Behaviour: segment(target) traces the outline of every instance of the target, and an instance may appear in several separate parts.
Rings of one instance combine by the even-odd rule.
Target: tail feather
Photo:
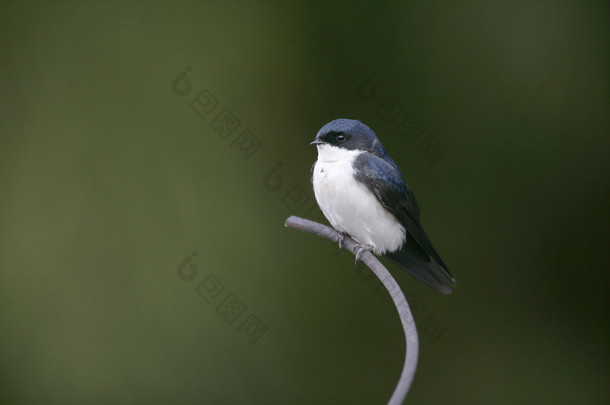
[[[414,277],[435,289],[445,294],[450,294],[452,290],[451,288],[455,286],[455,280],[439,257],[440,263],[429,255],[409,234],[407,240],[401,249],[394,252],[388,253],[385,255],[397,265]]]

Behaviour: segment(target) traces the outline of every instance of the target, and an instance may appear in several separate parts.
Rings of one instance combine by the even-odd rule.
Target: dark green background
[[[308,145],[321,125],[337,117],[357,118],[374,128],[419,199],[424,226],[459,283],[453,295],[443,296],[390,267],[412,301],[422,342],[419,368],[407,404],[606,404],[609,399],[608,293],[610,28],[608,3],[583,1],[423,3],[187,3],[63,2],[1,6],[0,100],[0,401],[4,404],[167,403],[182,404],[385,404],[403,367],[403,338],[397,315],[366,269],[328,242],[282,226],[289,214],[313,216],[309,172],[317,151]],[[447,150],[433,165],[416,143],[401,138],[382,110],[389,97]],[[210,125],[220,110],[227,109],[242,122],[238,130],[225,140]],[[206,88],[219,102],[213,114],[202,119],[189,105]],[[261,147],[247,160],[234,142],[246,128],[260,140]],[[240,318],[229,324],[217,310],[231,296],[246,306]],[[268,328],[253,345],[239,326],[251,314]],[[196,287],[210,276],[225,289],[208,304],[198,293]],[[182,281],[177,267],[195,250],[196,280]],[[190,94],[176,96],[170,84],[189,66]],[[363,84],[375,87],[373,99],[362,98]],[[297,193],[310,200],[294,207]]]

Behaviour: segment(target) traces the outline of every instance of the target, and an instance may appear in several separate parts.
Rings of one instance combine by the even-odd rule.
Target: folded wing
[[[364,153],[357,157],[358,163],[353,166],[360,168],[356,171],[356,178],[370,189],[385,208],[392,213],[405,228],[407,235],[405,243],[400,250],[387,253],[386,256],[414,277],[443,293],[447,294],[451,292],[451,287],[455,285],[455,280],[433,246],[420,223],[420,211],[414,195],[407,185],[396,165],[370,153]]]

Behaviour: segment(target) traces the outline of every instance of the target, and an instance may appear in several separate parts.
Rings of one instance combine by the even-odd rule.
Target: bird
[[[415,278],[444,294],[449,294],[456,285],[456,281],[432,244],[420,222],[420,210],[414,194],[405,181],[398,167],[378,139],[374,131],[358,120],[341,118],[329,122],[322,127],[310,144],[317,147],[318,157],[311,170],[311,179],[316,200],[324,216],[341,235],[338,240],[340,248],[342,240],[347,234],[359,244],[356,259],[363,250],[371,251],[375,254],[386,257]]]

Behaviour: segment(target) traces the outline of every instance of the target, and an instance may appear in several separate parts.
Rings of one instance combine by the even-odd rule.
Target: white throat
[[[355,157],[364,152],[357,150],[350,150],[326,144],[317,144],[318,156],[318,160],[321,162],[328,162],[328,163],[340,161],[347,159],[351,162]]]

